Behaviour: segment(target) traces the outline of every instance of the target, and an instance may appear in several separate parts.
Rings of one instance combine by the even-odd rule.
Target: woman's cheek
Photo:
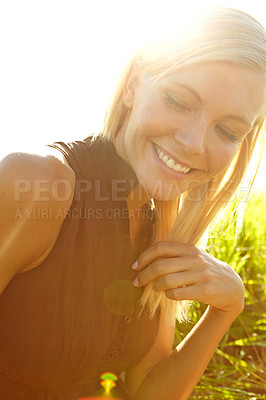
[[[213,151],[211,151],[211,164],[213,165],[213,169],[216,170],[216,173],[219,173],[223,171],[229,167],[239,148],[239,144],[233,143],[228,142],[223,145],[217,143],[213,145]]]

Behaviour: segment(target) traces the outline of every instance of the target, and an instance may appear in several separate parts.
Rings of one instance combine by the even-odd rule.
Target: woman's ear
[[[139,79],[136,65],[132,65],[132,66],[129,73],[128,78],[124,86],[123,93],[123,98],[125,106],[129,109],[133,107],[135,95],[135,90],[138,85]]]

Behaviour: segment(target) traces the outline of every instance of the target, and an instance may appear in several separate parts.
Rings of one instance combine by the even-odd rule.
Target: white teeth
[[[181,172],[182,166],[179,164],[175,164],[175,165],[173,169],[178,172]]]
[[[169,161],[168,159],[167,165],[168,167],[173,168],[175,164],[174,160],[170,159]]]
[[[155,145],[155,149],[157,154],[162,161],[170,168],[177,172],[181,172],[186,173],[190,171],[190,168],[182,166],[179,164],[175,164],[175,160],[171,159],[166,155]]]

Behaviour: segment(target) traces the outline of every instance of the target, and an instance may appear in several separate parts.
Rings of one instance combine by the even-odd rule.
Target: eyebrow
[[[175,85],[183,88],[190,92],[191,94],[195,96],[200,103],[203,104],[203,102],[201,98],[197,92],[191,87],[189,85],[178,83],[173,81],[172,83],[175,84]]]
[[[245,119],[239,116],[231,115],[227,115],[225,116],[224,117],[224,118],[231,119],[244,123],[246,125],[250,126],[252,129],[253,125],[253,124]],[[256,126],[256,122],[257,122],[256,120],[255,124]]]

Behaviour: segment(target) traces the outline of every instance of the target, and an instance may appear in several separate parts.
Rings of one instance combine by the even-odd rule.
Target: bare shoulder
[[[75,184],[75,174],[59,151],[46,146],[38,151],[29,153],[23,152],[16,152],[6,155],[0,162],[0,294],[15,274],[26,271],[40,264],[50,252],[55,242],[66,214],[72,202]]]
[[[134,396],[141,384],[145,377],[152,368],[161,362],[169,356],[172,351],[173,343],[174,341],[175,325],[168,325],[165,320],[163,314],[161,314],[159,323],[159,327],[157,336],[155,341],[153,345],[149,351],[140,362],[137,366],[126,371],[126,384],[132,396]]]
[[[21,207],[32,204],[35,206],[47,205],[57,207],[71,204],[75,181],[75,176],[74,172],[70,167],[61,152],[53,148],[46,146],[30,153],[24,152],[16,152],[6,155],[0,162],[0,177],[1,193],[0,201],[1,209],[3,210],[2,206],[11,208],[15,205]]]
[[[5,154],[0,160],[0,171],[1,173],[4,167],[6,172],[10,174],[17,172],[23,173],[25,176],[28,171],[30,179],[32,175],[46,172],[46,173],[50,171],[51,175],[55,172],[60,173],[65,175],[74,176],[74,173],[68,164],[65,158],[62,153],[58,150],[52,147],[46,146],[41,146],[33,149],[29,152],[23,151],[16,151]],[[33,166],[39,168],[36,170],[31,169]]]

